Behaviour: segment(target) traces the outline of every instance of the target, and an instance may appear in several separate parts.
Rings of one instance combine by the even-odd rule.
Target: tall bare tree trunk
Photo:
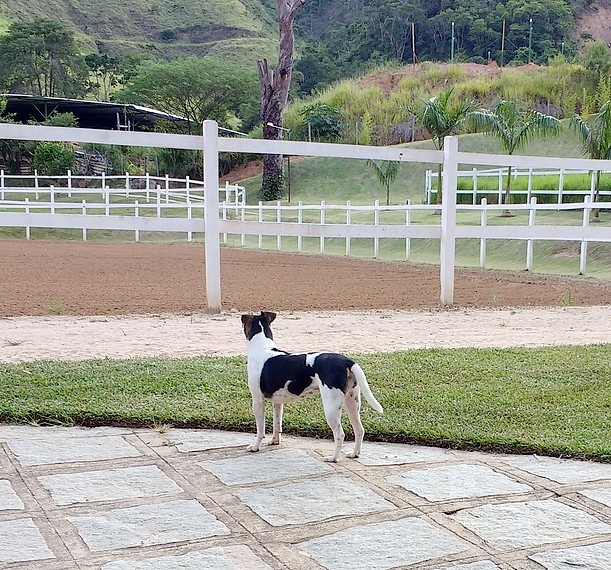
[[[275,70],[269,68],[267,59],[257,60],[260,85],[261,115],[263,122],[263,139],[274,140],[282,139],[283,130],[279,128],[283,126],[284,113],[287,103],[292,74],[294,55],[294,40],[293,23],[297,14],[305,4],[306,0],[276,0],[280,37],[278,65]],[[262,196],[266,199],[278,199],[282,197],[283,184],[282,163],[283,159],[282,155],[273,155],[265,154],[263,161]]]

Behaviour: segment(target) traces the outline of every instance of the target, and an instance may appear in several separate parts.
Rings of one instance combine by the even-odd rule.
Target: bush
[[[33,166],[39,173],[48,176],[54,176],[65,175],[68,170],[74,170],[75,166],[75,153],[67,148],[63,144],[56,142],[40,142],[35,149],[33,159]]]

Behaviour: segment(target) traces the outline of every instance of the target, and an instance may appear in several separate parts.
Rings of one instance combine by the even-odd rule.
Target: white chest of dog
[[[260,315],[244,314],[241,319],[248,346],[248,380],[257,429],[255,439],[247,450],[257,452],[265,435],[265,400],[271,400],[273,404],[273,430],[271,444],[276,445],[280,443],[282,428],[283,405],[320,391],[326,419],[332,431],[335,445],[333,454],[324,460],[335,462],[339,459],[345,435],[341,423],[342,408],[346,410],[355,434],[355,447],[349,457],[356,458],[360,454],[364,433],[360,417],[360,397],[361,391],[370,405],[381,414],[382,407],[372,393],[362,369],[356,362],[341,354],[325,352],[291,354],[277,348],[270,325],[276,317],[275,313],[262,311]]]

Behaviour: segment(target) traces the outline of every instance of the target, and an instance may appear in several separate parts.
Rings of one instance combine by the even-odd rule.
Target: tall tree
[[[6,34],[0,37],[0,88],[6,91],[53,97],[76,97],[83,96],[87,89],[87,68],[77,49],[73,33],[60,22],[47,19],[38,18],[31,21],[21,21],[12,23]]]
[[[367,163],[368,164],[381,185],[386,189],[386,205],[390,205],[390,186],[397,176],[400,169],[401,163],[396,161],[383,161],[380,163],[374,160],[368,160]]]
[[[576,115],[571,118],[570,123],[570,127],[578,133],[582,142],[582,153],[592,159],[607,159],[611,158],[611,101],[606,101],[601,107],[599,112],[593,114],[586,118]],[[600,171],[596,171],[594,202],[598,199],[600,187]],[[592,219],[596,222],[600,221],[599,210],[595,209],[592,214]]]
[[[521,150],[534,138],[558,135],[562,129],[561,122],[553,116],[547,115],[534,111],[522,110],[516,102],[503,100],[495,105],[492,110],[481,109],[471,114],[470,120],[478,131],[482,131],[498,140],[506,153],[511,155],[517,150]],[[508,206],[511,202],[511,167],[509,165],[505,190],[504,204]],[[511,212],[507,209],[503,211],[502,216],[507,217],[511,216]]]
[[[470,116],[476,109],[476,104],[472,101],[452,100],[453,87],[441,92],[438,96],[423,101],[412,111],[416,119],[429,134],[438,150],[443,150],[445,137],[457,134],[462,130]],[[438,179],[437,204],[441,204],[442,198],[442,177],[441,164],[438,168]]]
[[[279,46],[279,60],[275,70],[270,68],[266,59],[258,60],[261,109],[261,117],[263,121],[263,134],[265,140],[278,140],[283,138],[283,128],[284,112],[288,102],[288,97],[291,81],[294,58],[294,35],[293,24],[297,13],[305,6],[306,0],[276,0],[280,39]],[[283,182],[282,166],[283,162],[282,155],[265,154],[263,161],[262,194],[266,199],[278,199],[282,196]]]

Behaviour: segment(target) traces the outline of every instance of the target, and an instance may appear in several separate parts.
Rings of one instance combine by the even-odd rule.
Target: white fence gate
[[[440,306],[447,307],[453,305],[456,239],[475,238],[480,240],[484,258],[486,239],[523,240],[527,245],[527,267],[532,261],[532,244],[537,240],[560,240],[575,241],[581,244],[580,267],[584,268],[587,242],[611,242],[611,228],[604,226],[591,226],[588,221],[590,209],[609,205],[590,201],[562,206],[583,210],[580,225],[535,225],[535,214],[538,209],[550,207],[532,202],[524,205],[512,205],[512,209],[528,208],[530,213],[528,225],[491,226],[485,223],[486,211],[500,206],[482,205],[457,205],[457,183],[458,165],[509,166],[525,169],[537,168],[611,171],[611,161],[481,154],[458,152],[458,138],[448,137],[443,151],[414,149],[398,147],[377,147],[289,141],[275,141],[219,137],[217,124],[213,121],[204,121],[203,136],[110,131],[87,129],[0,124],[0,138],[9,139],[60,141],[103,144],[203,150],[205,195],[203,217],[172,218],[116,215],[91,215],[87,213],[39,213],[20,211],[0,211],[0,226],[21,227],[44,227],[143,231],[205,232],[206,286],[208,311],[215,312],[221,311],[220,264],[221,235],[228,234],[277,237],[290,236],[319,238],[323,249],[325,238],[345,238],[348,248],[351,238],[373,238],[374,242],[386,238],[406,239],[406,248],[412,238],[431,238],[440,240]],[[430,225],[329,223],[322,219],[316,222],[290,221],[248,220],[243,216],[225,220],[219,199],[218,168],[218,152],[291,155],[419,162],[443,165],[443,198],[440,221]],[[482,223],[478,225],[457,225],[457,211],[461,208],[478,208],[482,213]],[[410,206],[405,205],[407,220]]]

